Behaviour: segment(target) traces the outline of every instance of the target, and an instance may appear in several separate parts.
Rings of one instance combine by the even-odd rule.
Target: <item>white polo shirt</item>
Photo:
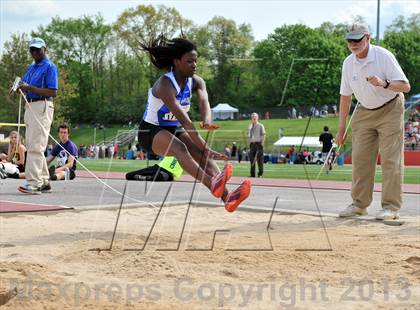
[[[389,51],[381,47],[373,45],[369,45],[368,54],[366,58],[362,59],[357,58],[353,53],[346,58],[343,63],[341,81],[340,94],[344,96],[351,96],[353,93],[361,105],[368,109],[373,109],[379,107],[396,96],[397,92],[378,86],[374,86],[367,81],[367,77],[375,75],[384,80],[409,82],[393,54]]]

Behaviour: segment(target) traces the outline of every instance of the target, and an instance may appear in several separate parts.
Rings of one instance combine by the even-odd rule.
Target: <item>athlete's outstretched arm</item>
[[[210,104],[209,105],[208,95],[205,82],[202,78],[196,75],[193,76],[194,82],[194,89],[192,90],[196,91],[198,100],[199,108],[202,117],[203,123],[203,128],[209,130],[214,130],[219,128],[219,126],[217,125],[212,123]]]
[[[211,124],[211,111],[206,86],[204,80],[200,77],[196,75],[195,74],[193,78],[194,80],[194,89],[197,93],[199,108],[202,118],[204,124]]]

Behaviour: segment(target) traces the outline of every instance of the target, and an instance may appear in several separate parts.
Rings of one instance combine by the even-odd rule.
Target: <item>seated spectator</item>
[[[291,146],[288,150],[286,156],[287,159],[291,159],[294,153],[294,146]]]
[[[416,134],[411,134],[411,136],[409,142],[411,145],[411,149],[414,150],[415,150],[418,142],[418,139]]]
[[[9,143],[8,150],[7,154],[1,153],[0,156],[0,163],[10,163],[16,166],[17,169],[5,170],[2,175],[6,178],[6,177],[11,178],[21,179],[25,179],[25,175],[24,173],[25,169],[26,157],[26,148],[23,143],[22,139],[19,139],[19,135],[17,131],[12,131],[9,135]]]
[[[51,181],[59,180],[63,180],[67,179],[73,180],[76,176],[75,172],[76,168],[76,160],[78,156],[77,146],[69,139],[70,132],[70,128],[67,124],[63,124],[59,126],[58,131],[60,143],[54,146],[50,156],[47,159],[47,165],[50,165],[53,160],[57,157],[57,169],[54,165],[49,168],[50,176]]]
[[[408,147],[412,150],[416,150],[419,144],[420,139],[420,135],[419,122],[417,121],[412,121],[416,118],[416,114],[411,113],[410,120],[405,123],[405,131],[404,138],[406,147]]]
[[[309,163],[311,162],[312,158],[311,153],[306,149],[304,149],[303,154],[303,155],[305,158],[306,163],[310,164]]]
[[[294,159],[294,164],[304,164],[305,160],[305,157],[303,156],[303,152],[299,152],[297,155],[295,161]]]

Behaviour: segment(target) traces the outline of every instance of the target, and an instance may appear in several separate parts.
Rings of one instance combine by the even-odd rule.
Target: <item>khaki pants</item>
[[[372,200],[375,173],[378,151],[381,155],[382,175],[382,198],[381,200],[382,208],[396,211],[400,209],[402,205],[403,158],[404,142],[404,98],[401,93],[399,96],[378,110],[369,110],[359,106],[356,110],[353,120],[352,127],[352,141],[353,147],[352,151],[353,171],[352,192],[353,204],[361,208],[366,208],[371,204]]]
[[[29,102],[30,107],[26,103],[25,110],[24,119],[26,126],[26,132],[25,139],[26,137],[27,156],[25,170],[25,178],[30,185],[34,187],[39,187],[48,182],[49,178],[49,174],[45,156],[44,153],[47,147],[50,129],[53,119],[54,107],[51,101],[40,100],[40,101]]]

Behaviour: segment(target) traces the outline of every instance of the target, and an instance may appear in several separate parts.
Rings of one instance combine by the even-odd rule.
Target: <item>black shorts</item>
[[[17,165],[18,169],[20,173],[24,173],[25,171],[25,166],[23,165]]]
[[[148,152],[152,152],[152,146],[153,140],[156,134],[162,130],[166,130],[177,137],[186,131],[181,127],[175,126],[162,126],[154,125],[142,120],[139,127],[138,137],[138,141],[143,150]]]

